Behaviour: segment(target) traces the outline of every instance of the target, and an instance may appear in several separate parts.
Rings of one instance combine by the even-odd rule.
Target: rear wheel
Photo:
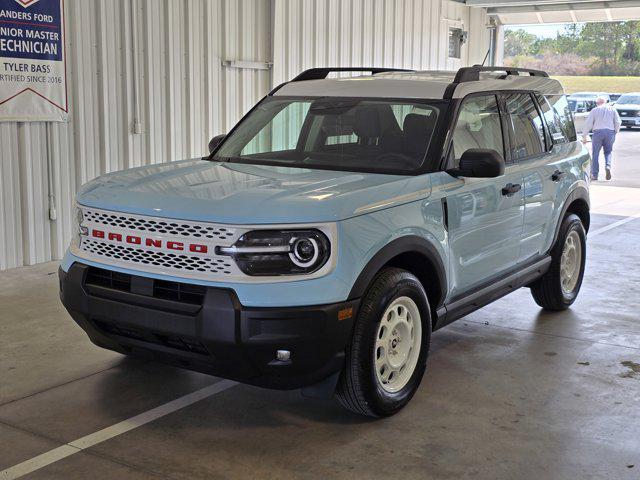
[[[564,218],[557,241],[551,251],[552,261],[549,270],[531,286],[532,295],[537,304],[546,309],[555,311],[567,309],[576,299],[582,283],[584,273],[586,254],[586,238],[584,228],[579,217],[574,214],[569,214]]]
[[[358,414],[375,417],[389,416],[397,412],[407,404],[419,386],[426,367],[431,333],[431,316],[426,294],[419,280],[412,273],[396,268],[389,268],[382,271],[374,280],[363,300],[354,329],[353,337],[347,349],[346,361],[337,390],[337,396],[342,405]]]

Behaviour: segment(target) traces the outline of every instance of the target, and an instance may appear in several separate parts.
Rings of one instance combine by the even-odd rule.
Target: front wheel
[[[569,214],[563,219],[558,238],[551,252],[552,259],[551,266],[544,276],[531,285],[531,291],[534,299],[538,305],[548,310],[558,311],[567,309],[576,299],[583,281],[586,255],[586,237],[584,228],[579,217],[574,214]]]
[[[431,318],[429,305],[426,294],[419,280],[410,272],[396,268],[386,268],[374,280],[363,300],[354,328],[353,336],[347,350],[346,361],[337,390],[337,396],[342,405],[358,414],[374,417],[388,416],[396,413],[408,403],[419,386],[425,370],[431,335]]]

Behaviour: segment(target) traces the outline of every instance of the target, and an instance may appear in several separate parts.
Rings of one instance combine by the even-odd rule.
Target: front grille
[[[88,270],[85,280],[85,284],[101,286],[122,291],[130,291],[131,283],[131,276],[127,274],[123,274],[118,272],[107,270],[91,267]]]
[[[121,245],[100,242],[86,238],[82,240],[82,249],[92,254],[123,262],[161,267],[168,269],[229,275],[232,267],[229,257],[209,257],[194,255],[176,254],[163,251],[148,250],[141,248],[134,248]]]
[[[145,280],[153,284],[152,295],[155,298],[196,305],[202,305],[207,289],[205,286],[160,280],[150,278]],[[126,292],[131,292],[131,275],[103,269],[95,267],[89,267],[85,279],[85,285],[92,286],[98,286]]]
[[[206,287],[198,285],[184,284],[184,283],[155,280],[154,282],[153,297],[185,303],[189,303],[198,305],[202,305],[206,291]]]
[[[77,246],[72,245],[72,252],[80,257],[121,268],[132,268],[138,271],[164,275],[174,275],[185,278],[212,281],[218,280],[227,281],[246,277],[230,256],[219,254],[219,247],[230,247],[248,230],[244,227],[152,217],[82,207],[83,218],[82,223],[83,233]]]
[[[112,227],[136,231],[179,236],[220,240],[225,241],[235,236],[235,229],[227,227],[219,227],[211,225],[202,225],[194,222],[184,221],[160,220],[122,214],[97,211],[95,210],[87,209],[82,211],[86,221]]]
[[[620,116],[627,117],[635,117],[637,116],[639,112],[635,110],[619,110],[618,112]]]

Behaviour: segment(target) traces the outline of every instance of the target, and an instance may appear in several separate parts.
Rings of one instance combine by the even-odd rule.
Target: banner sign
[[[66,85],[66,63],[64,44],[64,0],[0,0],[0,121],[67,121],[68,105]]]

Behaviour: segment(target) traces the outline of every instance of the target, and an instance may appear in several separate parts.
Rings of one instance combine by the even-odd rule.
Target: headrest
[[[364,105],[356,108],[355,111],[355,119],[354,132],[358,137],[371,138],[380,137],[382,132],[380,116],[378,109],[373,105]]]
[[[350,135],[354,133],[353,119],[342,115],[326,115],[323,123],[322,130],[327,137],[345,135]]]
[[[431,133],[429,130],[433,127],[436,116],[435,114],[428,115],[414,114],[408,114],[405,118],[403,124],[403,131],[409,138],[416,137],[424,137]]]

